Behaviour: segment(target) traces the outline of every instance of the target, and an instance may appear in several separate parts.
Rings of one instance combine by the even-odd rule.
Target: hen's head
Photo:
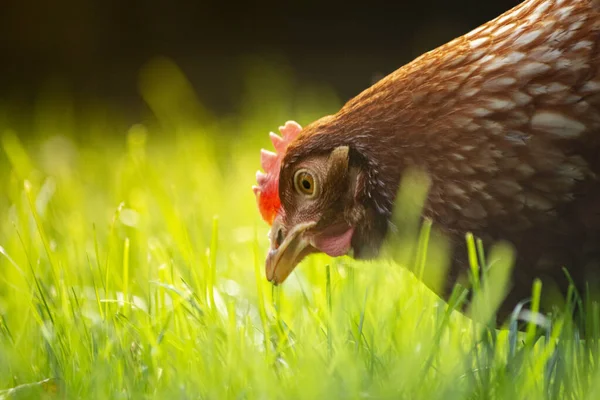
[[[380,231],[374,227],[372,212],[365,204],[365,169],[360,157],[348,144],[329,141],[329,147],[319,143],[318,150],[313,148],[311,141],[315,138],[320,126],[319,120],[303,130],[297,123],[289,121],[280,130],[282,137],[272,133],[271,138],[277,153],[261,150],[261,162],[264,172],[257,172],[257,186],[253,187],[262,217],[270,226],[270,248],[266,262],[266,278],[274,284],[282,283],[304,257],[312,253],[322,252],[334,257],[347,254],[352,250],[355,257],[364,257],[378,248],[380,235],[375,233]]]

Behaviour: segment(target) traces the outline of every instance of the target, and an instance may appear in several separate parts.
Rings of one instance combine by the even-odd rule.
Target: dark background
[[[241,65],[250,57],[285,61],[299,82],[331,85],[342,99],[346,100],[370,85],[377,76],[389,73],[420,54],[470,30],[516,5],[519,0],[462,0],[366,1],[361,2],[296,0],[227,2],[148,0],[0,0],[0,100],[25,107],[49,81],[58,81],[78,99],[99,99],[116,105],[134,115],[143,102],[138,94],[137,77],[141,66],[154,56],[163,55],[171,58],[183,69],[204,103],[217,112],[235,112],[236,101],[243,86]]]

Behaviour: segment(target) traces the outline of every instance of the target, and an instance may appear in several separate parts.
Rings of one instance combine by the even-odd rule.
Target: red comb
[[[287,121],[279,130],[282,136],[281,137],[271,131],[270,138],[275,148],[276,153],[261,149],[261,166],[265,172],[257,171],[256,175],[257,185],[252,187],[256,197],[260,213],[263,219],[271,226],[281,205],[278,191],[279,183],[279,176],[281,163],[288,146],[298,135],[302,129],[300,125],[293,121]]]

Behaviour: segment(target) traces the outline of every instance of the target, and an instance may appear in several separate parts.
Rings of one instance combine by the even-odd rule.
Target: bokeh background
[[[535,318],[519,337],[515,315],[508,331],[485,330],[455,311],[466,297],[455,296],[448,307],[403,266],[411,268],[427,281],[428,276],[443,277],[438,268],[449,259],[444,247],[432,239],[415,248],[417,233],[393,245],[393,259],[365,262],[315,255],[305,259],[284,284],[275,288],[264,278],[264,260],[268,250],[267,225],[260,218],[252,191],[261,147],[272,148],[267,133],[291,118],[304,125],[338,109],[347,100],[418,55],[468,31],[516,5],[518,0],[431,0],[346,2],[305,0],[232,3],[195,0],[0,0],[0,399],[44,398],[35,390],[61,398],[241,398],[254,399],[377,398],[470,399],[493,398],[600,399],[599,341],[590,341],[590,352],[562,320],[546,329],[546,340],[537,342]],[[493,269],[473,302],[477,320],[492,322],[494,307],[506,287],[495,271],[503,271],[490,251]],[[600,338],[600,325],[593,310],[594,331]],[[403,188],[413,198],[418,188]],[[419,255],[413,265],[406,255]]]
[[[90,103],[110,105],[131,122],[137,122],[147,110],[138,90],[138,74],[143,65],[155,56],[166,56],[173,60],[188,78],[203,104],[217,114],[237,113],[248,69],[267,65],[282,70],[294,78],[295,85],[328,85],[343,102],[357,94],[379,77],[389,73],[420,54],[470,30],[516,5],[519,0],[468,0],[372,1],[364,2],[295,0],[286,2],[269,0],[233,2],[222,1],[114,0],[58,0],[50,2],[35,0],[1,0],[0,5],[0,101],[10,104],[10,116],[26,117],[40,91],[66,91],[80,107]]]

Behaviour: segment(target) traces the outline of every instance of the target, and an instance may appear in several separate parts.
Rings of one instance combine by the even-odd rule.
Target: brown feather
[[[528,0],[499,17],[463,36],[422,56],[383,79],[347,103],[337,114],[323,118],[304,128],[297,140],[291,143],[283,162],[283,169],[311,155],[328,152],[339,146],[349,146],[365,171],[361,199],[371,220],[359,240],[366,240],[386,229],[383,220],[389,219],[402,173],[410,166],[420,167],[429,173],[432,183],[424,214],[449,235],[455,243],[456,259],[451,276],[455,276],[465,267],[464,234],[470,231],[490,242],[503,239],[514,243],[518,256],[513,280],[514,288],[504,306],[506,310],[528,295],[534,277],[549,276],[563,290],[567,284],[560,267],[567,266],[580,286],[593,273],[600,273],[600,9],[594,0]]]

